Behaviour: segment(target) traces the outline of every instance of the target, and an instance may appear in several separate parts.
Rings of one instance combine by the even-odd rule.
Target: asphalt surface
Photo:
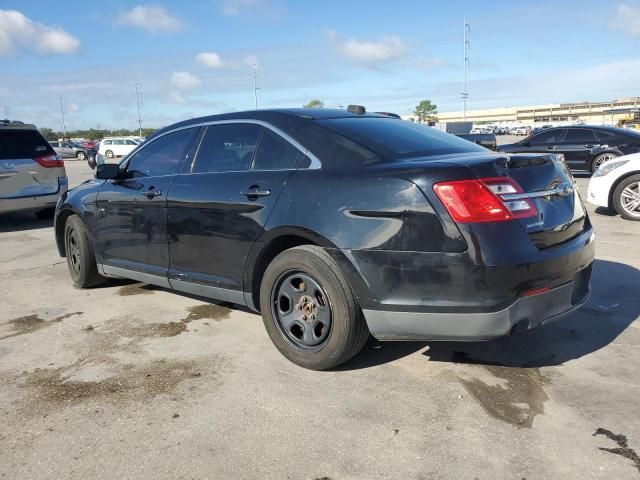
[[[640,224],[590,211],[597,234],[597,260],[594,271],[592,298],[586,307],[560,322],[489,343],[369,343],[361,355],[333,372],[309,372],[288,362],[272,346],[259,316],[234,306],[218,305],[154,287],[123,281],[89,291],[73,288],[64,260],[57,256],[51,225],[28,214],[0,216],[0,478],[21,478],[290,479],[454,478],[507,479],[640,479],[640,321]],[[84,162],[66,162],[72,186],[91,174]],[[577,179],[584,196],[587,178]]]

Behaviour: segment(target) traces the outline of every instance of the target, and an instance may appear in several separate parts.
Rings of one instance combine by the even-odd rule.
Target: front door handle
[[[241,196],[242,195],[250,199],[254,199],[260,197],[265,197],[271,194],[271,189],[261,189],[258,185],[253,185],[246,191],[241,192]]]
[[[150,189],[142,193],[142,195],[150,199],[153,199],[151,198],[162,196],[162,191],[160,190],[154,189]]]
[[[594,147],[594,145],[589,144],[587,144],[585,145],[584,146],[585,149],[590,149]]]
[[[546,147],[548,151],[549,150],[555,150],[556,146],[551,145]]]

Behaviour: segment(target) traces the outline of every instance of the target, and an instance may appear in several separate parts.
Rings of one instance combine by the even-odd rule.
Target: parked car
[[[138,142],[132,139],[127,138],[107,137],[102,140],[99,145],[98,153],[110,159],[113,158],[127,155],[138,146]]]
[[[97,143],[93,141],[85,141],[80,143],[80,145],[84,148],[94,150],[98,151],[97,150]]]
[[[529,135],[531,132],[531,128],[526,126],[517,126],[519,127],[514,127],[511,131],[512,134],[517,135]]]
[[[566,162],[572,169],[582,169],[594,172],[605,162],[626,154],[640,152],[640,133],[633,130],[599,126],[569,126],[563,127],[550,128],[529,137],[517,143],[499,146],[497,151],[512,153],[539,153],[550,152],[563,154]]]
[[[81,145],[71,141],[51,141],[50,144],[56,153],[64,158],[76,158],[79,160],[88,160],[89,154],[93,149],[82,147]]]
[[[67,191],[68,183],[63,160],[52,148],[35,126],[14,121],[2,120],[0,124],[0,213],[24,210],[33,210],[39,218],[53,217],[55,205],[59,197]]]
[[[427,126],[374,114],[328,109],[293,109],[241,112],[186,120],[158,131],[120,164],[105,163],[97,165],[96,178],[71,190],[58,205],[54,232],[60,254],[66,258],[72,280],[79,288],[99,285],[108,277],[125,277],[188,293],[243,305],[261,312],[267,332],[278,349],[292,362],[310,369],[329,369],[349,359],[363,347],[370,333],[379,340],[484,340],[543,325],[581,306],[587,299],[594,252],[593,229],[567,168],[552,155],[503,155]]]
[[[473,129],[472,132],[468,134],[459,134],[455,136],[459,136],[458,137],[474,143],[481,146],[493,151],[497,150],[497,142],[496,135],[492,133],[473,133]]]
[[[624,218],[630,220],[640,221],[640,153],[620,157],[602,164],[590,179],[587,196],[587,200],[594,205],[614,210]]]

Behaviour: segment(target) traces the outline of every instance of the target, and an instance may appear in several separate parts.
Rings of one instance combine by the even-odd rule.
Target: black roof
[[[203,123],[223,120],[244,119],[262,120],[273,124],[277,126],[297,120],[304,120],[308,121],[341,118],[375,117],[382,118],[388,118],[383,115],[372,113],[359,114],[340,109],[330,109],[320,108],[316,109],[294,108],[268,109],[241,111],[193,118],[186,120],[167,126],[153,134],[153,136],[176,128]]]

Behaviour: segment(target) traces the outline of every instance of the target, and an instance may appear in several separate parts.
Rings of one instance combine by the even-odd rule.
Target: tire
[[[43,220],[47,219],[51,219],[54,217],[55,213],[55,208],[48,208],[46,209],[40,210],[35,212],[35,214],[37,218]]]
[[[592,160],[590,168],[591,173],[596,173],[595,172],[604,162],[612,160],[620,156],[618,154],[611,152],[606,152],[598,155]]]
[[[72,215],[67,218],[64,229],[64,242],[68,268],[74,285],[79,288],[91,288],[106,283],[107,279],[101,276],[98,272],[95,257],[91,247],[85,226],[78,215]]]
[[[76,154],[76,156],[77,160],[84,161],[87,157],[86,153],[81,151]]]
[[[93,159],[90,157],[88,157],[87,161],[88,165],[92,170],[96,168],[96,164],[95,157]]]
[[[619,183],[615,189],[613,195],[613,204],[616,211],[624,218],[628,220],[640,221],[640,175],[632,175]]]
[[[331,257],[322,249],[316,246],[304,245],[286,250],[274,258],[265,271],[260,288],[260,306],[265,327],[274,345],[290,361],[302,367],[313,370],[326,370],[345,362],[360,352],[370,335],[359,306],[345,276]],[[301,316],[310,313],[306,320]]]
[[[114,154],[113,151],[109,150],[108,149],[105,153],[105,155],[106,157],[112,159],[110,158],[114,158]]]

